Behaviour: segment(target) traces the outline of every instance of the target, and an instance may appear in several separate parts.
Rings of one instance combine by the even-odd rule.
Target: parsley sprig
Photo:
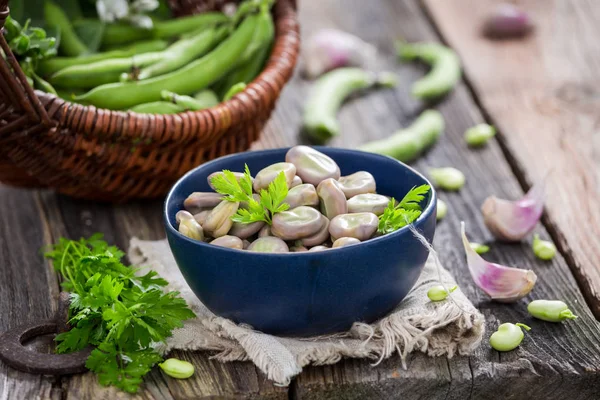
[[[154,350],[154,344],[167,340],[173,329],[183,326],[182,321],[195,316],[177,292],[163,292],[162,288],[169,283],[152,270],[141,277],[136,275],[136,270],[121,263],[124,253],[116,247],[108,245],[99,233],[89,238],[76,241],[62,238],[44,255],[53,260],[54,268],[63,276],[62,288],[71,293],[71,301],[69,310],[71,330],[56,336],[57,352],[64,353],[80,350],[89,345],[96,346],[86,362],[86,367],[98,374],[99,382],[104,385],[113,385],[134,394],[142,381],[143,376],[163,357]]]
[[[248,224],[259,221],[263,221],[270,225],[272,224],[272,218],[274,214],[288,210],[290,206],[284,201],[288,194],[288,188],[285,175],[282,171],[270,184],[267,189],[262,189],[259,194],[261,200],[257,201],[253,196],[252,180],[249,168],[245,164],[245,171],[243,176],[238,180],[234,174],[228,170],[224,170],[222,174],[217,175],[212,178],[211,182],[216,192],[224,195],[223,199],[232,202],[243,202],[247,204],[247,208],[240,208],[232,218],[233,221]]]
[[[421,215],[422,211],[420,204],[430,189],[429,185],[425,184],[420,186],[412,188],[403,198],[398,204],[393,197],[389,202],[383,214],[379,216],[378,231],[383,234],[391,233],[415,221]]]

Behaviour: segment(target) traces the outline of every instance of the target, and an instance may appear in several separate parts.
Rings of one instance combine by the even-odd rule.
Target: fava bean
[[[447,214],[447,210],[448,208],[446,203],[442,200],[438,199],[436,205],[436,220],[442,220]]]
[[[263,189],[267,189],[270,183],[282,172],[284,173],[288,187],[290,185],[296,174],[296,168],[293,164],[285,162],[279,162],[281,163],[276,163],[264,168],[256,174],[253,184],[254,191],[259,192]]]
[[[330,220],[338,215],[347,213],[347,202],[346,197],[334,179],[328,178],[318,184],[317,191],[320,201],[321,212]]]
[[[158,364],[161,369],[168,375],[174,378],[179,379],[185,379],[191,377],[194,373],[195,370],[193,365],[189,362],[173,358],[169,358],[163,362]]]
[[[179,223],[183,220],[188,219],[195,219],[194,214],[193,216],[190,212],[183,210],[181,210],[177,212],[175,216],[176,218],[176,222]]]
[[[242,92],[246,89],[246,83],[242,82],[238,82],[240,83],[235,84],[229,88],[223,97],[223,101],[225,101],[229,100],[235,96],[236,95]]]
[[[130,108],[130,111],[137,113],[144,114],[153,114],[164,115],[175,114],[186,111],[185,109],[178,105],[171,103],[163,101],[155,101],[157,102],[152,102],[140,104]]]
[[[183,204],[185,209],[191,213],[194,214],[198,213],[208,208],[214,208],[222,202],[222,195],[218,193],[212,192],[194,192],[185,199]]]
[[[538,234],[535,234],[533,239],[532,248],[535,255],[539,259],[547,261],[553,259],[557,251],[556,246],[552,242],[543,240],[540,239]]]
[[[382,214],[388,205],[390,199],[388,197],[374,193],[366,193],[357,195],[347,200],[348,212],[349,213],[371,212],[378,216]]]
[[[267,225],[266,225],[259,231],[258,236],[259,238],[273,236],[272,232],[271,231],[271,226]]]
[[[292,181],[290,185],[290,189],[298,186],[302,184],[304,184],[303,183],[302,179],[298,176],[296,175]]]
[[[385,87],[393,87],[397,83],[394,74],[384,73],[377,75],[359,68],[339,68],[322,75],[316,82],[306,104],[303,120],[303,127],[308,136],[316,142],[322,143],[335,136],[339,135],[340,128],[337,119],[337,112],[346,98],[352,93],[378,85]]]
[[[458,287],[457,285],[451,287],[447,290],[441,285],[435,285],[428,290],[427,295],[430,300],[434,302],[441,301],[446,299],[450,293],[454,292]]]
[[[478,254],[483,254],[487,253],[490,249],[490,247],[486,245],[474,242],[470,242],[469,244],[472,249]]]
[[[461,67],[459,58],[454,51],[443,45],[435,43],[417,43],[411,44],[403,43],[398,46],[398,52],[401,58],[408,61],[419,60],[431,66],[431,70],[422,78],[416,81],[412,87],[412,93],[416,98],[428,100],[440,97],[448,93],[456,84],[460,80],[461,74]]]
[[[88,49],[84,43],[79,39],[73,28],[69,18],[60,7],[53,2],[48,0],[44,1],[44,8],[45,20],[48,27],[56,29],[60,33],[59,51],[66,56],[75,57],[87,53]]]
[[[434,184],[434,185],[446,190],[452,191],[456,191],[460,189],[464,186],[466,180],[464,174],[459,170],[455,168],[449,167],[445,167],[443,168],[430,168],[428,172]]]
[[[510,351],[518,347],[524,338],[524,334],[521,327],[528,331],[532,328],[520,323],[515,324],[509,323],[504,323],[499,326],[497,331],[492,334],[489,341],[492,348],[498,351]]]
[[[194,94],[193,98],[197,100],[200,104],[204,104],[207,108],[213,107],[219,104],[220,102],[215,92],[209,89],[205,89],[198,92]]]
[[[329,232],[333,238],[352,237],[364,241],[371,238],[377,229],[379,220],[375,214],[368,212],[361,212],[363,213],[345,214],[338,215],[331,220],[329,227]]]
[[[339,178],[338,185],[345,195],[347,199],[349,199],[360,194],[372,193],[376,193],[376,183],[374,177],[368,172],[364,171],[360,171],[350,175]]]
[[[300,185],[289,189],[288,194],[284,201],[285,203],[289,204],[291,210],[300,206],[319,206],[319,198],[317,194],[317,190],[315,188],[312,184],[302,184]]]
[[[259,238],[250,244],[248,248],[249,252],[250,251],[269,253],[285,253],[289,252],[288,245],[281,239],[277,237],[270,236],[266,237]]]
[[[304,246],[300,245],[295,245],[291,247],[290,246],[290,251],[293,252],[305,252],[309,250]]]
[[[324,180],[329,178],[336,179],[340,178],[340,170],[338,165],[328,156],[308,146],[299,145],[292,148],[286,153],[286,162],[294,164],[296,168],[296,172],[303,182],[311,184],[315,186],[319,185]]]
[[[203,228],[193,219],[189,219],[183,218],[179,223],[179,227],[178,229],[180,233],[189,238],[200,241],[204,241],[204,235]]]
[[[218,205],[209,213],[203,226],[204,228],[212,237],[217,238],[226,235],[232,227],[233,223],[231,217],[236,214],[240,204],[236,202],[223,201]]]
[[[193,215],[194,219],[201,225],[202,225],[205,223],[206,219],[212,210],[210,208],[209,210],[205,210],[200,212]]]
[[[215,239],[210,242],[210,244],[217,246],[242,250],[244,245],[241,238],[237,236],[230,235],[226,235]]]
[[[301,206],[293,209],[275,214],[272,218],[272,222],[271,231],[273,235],[285,240],[295,240],[305,238],[317,234],[325,223],[323,216],[319,211],[313,208],[305,206]]]
[[[488,142],[488,140],[495,136],[496,132],[495,128],[493,126],[483,123],[467,129],[464,135],[465,140],[469,146],[474,147],[482,146]]]
[[[349,245],[361,243],[361,241],[355,238],[351,237],[341,237],[333,242],[332,248],[344,247]]]
[[[360,150],[390,156],[400,161],[407,162],[411,161],[419,157],[422,153],[436,142],[444,129],[444,120],[442,116],[438,111],[432,110],[426,110],[407,128],[398,131],[392,135],[384,139],[369,142],[359,147]]]
[[[243,241],[243,249],[246,250],[248,249],[251,244],[251,242],[249,240],[245,239]]]
[[[578,318],[568,307],[564,302],[556,300],[534,300],[528,304],[527,310],[533,317],[550,322],[560,322],[569,319],[574,319]]]
[[[317,252],[327,250],[329,250],[329,247],[323,245],[319,245],[314,247],[313,247],[308,250],[310,252]]]
[[[325,216],[321,215],[322,226],[320,230],[316,233],[310,236],[301,239],[302,246],[310,247],[322,244],[328,239],[329,235],[329,226],[330,222]]]
[[[170,102],[186,110],[196,111],[212,107],[219,103],[211,103],[213,102],[206,103],[189,96],[181,95],[165,90],[161,92],[161,96],[164,101]]]
[[[261,230],[266,223],[262,221],[258,221],[249,224],[245,224],[237,222],[234,222],[229,232],[229,236],[230,235],[236,236],[242,239],[247,239]]]

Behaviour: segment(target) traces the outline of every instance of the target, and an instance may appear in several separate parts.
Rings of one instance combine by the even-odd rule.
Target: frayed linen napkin
[[[373,324],[357,323],[347,332],[331,335],[308,338],[277,337],[256,331],[251,328],[217,316],[205,307],[189,288],[178,268],[166,240],[156,241],[144,241],[134,238],[130,241],[129,258],[134,265],[149,266],[170,282],[168,289],[178,291],[197,315],[196,319],[186,321],[183,328],[175,330],[172,337],[159,350],[165,353],[172,349],[215,351],[213,358],[223,362],[250,360],[276,384],[285,386],[309,364],[319,365],[336,363],[344,357],[373,359],[375,364],[397,352],[401,355],[403,365],[408,354],[414,351],[420,351],[432,356],[448,356],[469,354],[480,344],[484,331],[484,317],[459,290],[452,292],[451,299],[440,302],[430,302],[426,294],[429,288],[440,283],[440,277],[448,288],[456,283],[445,269],[437,268],[433,256],[429,257],[420,277],[412,290],[393,312]]]

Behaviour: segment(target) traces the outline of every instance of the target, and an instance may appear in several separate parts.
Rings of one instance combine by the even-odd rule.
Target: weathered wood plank
[[[426,0],[425,4],[444,37],[459,53],[464,63],[467,78],[490,119],[499,128],[501,141],[511,156],[514,167],[527,186],[541,179],[546,172],[552,170],[548,180],[547,226],[571,267],[589,305],[596,317],[600,319],[600,218],[600,159],[598,155],[600,148],[599,114],[600,106],[600,44],[597,39],[600,34],[600,8],[597,1],[529,0],[518,3],[532,14],[536,27],[532,36],[520,41],[489,41],[479,35],[479,23],[495,2],[491,0]]]
[[[53,315],[55,300],[58,294],[58,285],[54,274],[49,266],[44,260],[39,250],[44,244],[47,237],[47,231],[39,216],[39,211],[34,197],[27,191],[0,186],[0,316],[0,333],[21,324],[49,318]],[[0,362],[0,399],[60,398],[60,381],[50,377],[27,374],[13,369]]]
[[[437,107],[444,115],[447,125],[446,133],[432,151],[414,165],[424,171],[431,166],[456,166],[467,174],[467,186],[458,193],[441,193],[440,197],[449,203],[449,216],[438,227],[435,243],[446,265],[457,279],[461,288],[486,316],[488,331],[482,345],[473,356],[455,358],[451,360],[429,359],[421,355],[412,355],[408,371],[401,370],[400,360],[396,357],[373,369],[367,362],[348,361],[332,366],[307,369],[297,380],[294,387],[294,395],[300,399],[338,398],[342,399],[383,398],[474,398],[478,399],[510,397],[560,398],[565,397],[593,398],[600,394],[597,365],[600,360],[600,342],[593,337],[600,332],[600,327],[590,314],[564,260],[560,256],[550,263],[544,263],[533,258],[529,243],[506,245],[493,243],[488,259],[505,264],[535,269],[540,279],[531,297],[510,306],[489,302],[484,294],[474,286],[467,269],[458,231],[460,219],[467,221],[467,229],[472,240],[484,241],[492,239],[483,223],[479,210],[481,203],[490,194],[511,198],[520,197],[522,191],[497,143],[477,151],[468,150],[461,136],[465,129],[481,121],[482,117],[464,85],[460,86]],[[409,123],[425,106],[409,97],[410,83],[422,75],[423,68],[398,64],[393,53],[392,39],[402,37],[409,41],[436,39],[416,1],[373,1],[369,2],[332,0],[327,2],[303,3],[301,16],[305,33],[317,27],[333,26],[355,33],[377,45],[382,54],[382,66],[397,72],[402,82],[393,94],[389,91],[373,93],[349,102],[340,113],[343,136],[332,141],[331,145],[351,147],[372,138],[380,138]],[[582,316],[575,324],[556,325],[535,321],[527,315],[526,304],[532,298],[560,298],[572,305]],[[500,322],[527,322],[534,328],[518,351],[501,355],[490,349],[487,339]],[[292,83],[298,86],[297,103],[306,96],[307,83]],[[286,116],[292,124],[300,118],[300,109],[294,114],[288,110]],[[294,128],[280,124],[288,136],[295,135]],[[545,238],[548,234],[541,225],[537,231]],[[353,12],[334,12],[345,8]]]

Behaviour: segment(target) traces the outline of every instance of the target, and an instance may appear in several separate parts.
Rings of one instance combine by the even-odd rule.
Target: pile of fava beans
[[[260,252],[275,253],[313,251],[320,251],[360,243],[378,235],[378,216],[382,214],[391,199],[376,192],[376,181],[368,171],[361,171],[341,177],[338,165],[328,156],[308,146],[295,146],[288,151],[284,162],[277,163],[260,170],[252,180],[254,197],[258,202],[261,189],[266,189],[279,174],[284,173],[289,190],[284,202],[289,204],[289,210],[275,213],[272,217],[272,226],[262,221],[247,224],[231,221],[239,208],[247,207],[245,203],[222,200],[222,195],[215,192],[195,192],[190,194],[184,202],[184,210],[177,212],[176,219],[181,233],[193,239],[204,241],[217,246]],[[207,178],[213,190],[212,178],[221,172],[215,172]],[[234,172],[238,180],[244,175],[240,172]]]

